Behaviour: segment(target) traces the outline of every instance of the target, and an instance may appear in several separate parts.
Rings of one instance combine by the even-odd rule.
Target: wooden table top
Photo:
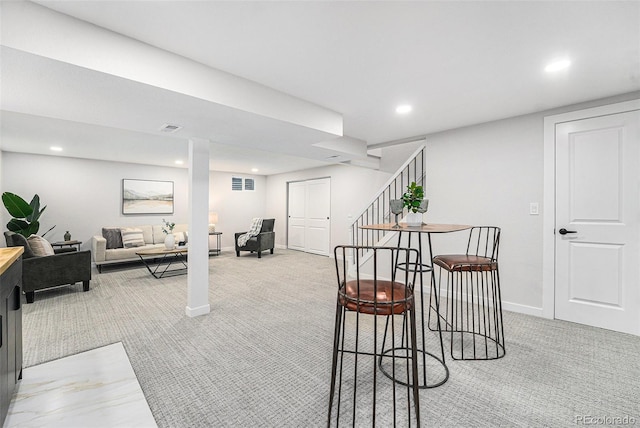
[[[446,233],[470,229],[473,226],[469,225],[445,224],[424,224],[421,226],[409,226],[405,223],[400,223],[399,227],[395,227],[395,223],[385,223],[383,224],[377,224],[358,226],[362,229],[365,229],[387,231],[408,232],[431,233]]]
[[[24,252],[24,247],[18,246],[19,247],[0,248],[0,275],[6,271]]]
[[[179,248],[175,248],[172,250],[168,250],[164,248],[159,248],[143,250],[135,253],[138,255],[144,255],[149,256],[156,255],[177,254],[188,253],[188,247],[181,247]]]

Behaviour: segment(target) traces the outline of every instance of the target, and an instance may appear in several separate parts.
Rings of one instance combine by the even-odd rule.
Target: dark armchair
[[[275,243],[275,232],[273,231],[274,227],[275,219],[263,219],[261,231],[257,236],[251,237],[243,247],[238,246],[238,237],[248,232],[241,232],[235,233],[235,248],[237,257],[240,257],[240,251],[249,251],[258,253],[258,258],[261,258],[261,251],[269,250],[273,255]]]
[[[36,256],[31,249],[29,243],[24,236],[10,232],[4,232],[7,247],[24,246],[23,259],[23,272],[22,281],[27,303],[34,303],[35,291],[47,288],[68,284],[72,285],[78,282],[83,282],[83,291],[88,291],[91,278],[91,254],[89,250],[83,251],[55,250],[56,254],[48,256]]]

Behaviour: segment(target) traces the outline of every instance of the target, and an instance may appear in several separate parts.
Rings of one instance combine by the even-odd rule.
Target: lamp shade
[[[215,232],[215,228],[218,221],[218,216],[216,212],[209,212],[209,233],[211,233]]]

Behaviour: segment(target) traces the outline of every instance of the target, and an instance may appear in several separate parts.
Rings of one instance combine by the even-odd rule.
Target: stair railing
[[[400,199],[410,183],[415,182],[419,185],[424,185],[426,174],[426,162],[425,153],[426,145],[422,145],[392,176],[350,226],[351,241],[353,245],[359,245],[370,246],[379,245],[380,241],[391,232],[377,230],[361,229],[365,225],[395,222],[395,215],[391,213],[389,201],[393,199]],[[400,218],[407,214],[408,210],[404,208]]]

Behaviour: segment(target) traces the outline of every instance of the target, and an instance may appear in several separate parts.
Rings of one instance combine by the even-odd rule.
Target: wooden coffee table
[[[144,250],[136,253],[143,262],[150,273],[156,278],[162,278],[166,276],[173,276],[187,273],[187,259],[188,247],[182,247],[171,250],[167,250],[163,248]],[[176,263],[181,266],[175,268]],[[171,264],[175,267],[170,269]]]

